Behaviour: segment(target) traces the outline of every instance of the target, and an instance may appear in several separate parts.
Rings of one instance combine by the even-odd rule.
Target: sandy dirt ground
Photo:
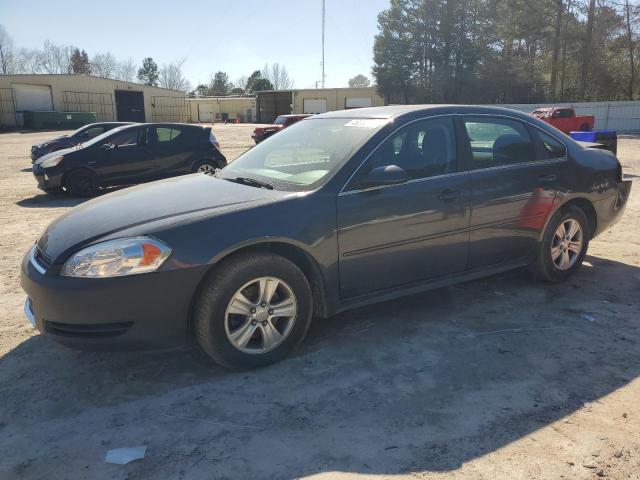
[[[20,259],[49,222],[79,202],[68,198],[50,199],[37,190],[30,171],[28,147],[53,133],[0,133],[0,479],[208,479],[229,478],[396,479],[640,479],[640,182],[636,182],[624,220],[592,242],[584,267],[569,282],[552,286],[533,281],[526,272],[518,271],[356,310],[314,323],[306,341],[288,360],[261,370],[234,374],[215,366],[196,348],[167,352],[96,353],[71,351],[35,333],[23,318],[19,271]],[[225,153],[232,159],[251,145],[249,125],[215,126]],[[147,445],[146,458],[124,466],[104,463],[109,448]],[[619,155],[627,173],[640,174],[640,138],[621,138]]]

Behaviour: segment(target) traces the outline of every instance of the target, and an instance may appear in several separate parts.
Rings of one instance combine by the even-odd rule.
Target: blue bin
[[[602,144],[604,148],[613,152],[614,154],[617,153],[617,133],[614,131],[601,131],[598,130],[594,131],[574,131],[569,134],[571,138],[577,141],[589,142]]]

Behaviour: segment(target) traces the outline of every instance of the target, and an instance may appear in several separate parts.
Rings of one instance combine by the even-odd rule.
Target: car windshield
[[[90,129],[88,128],[93,128],[92,125],[94,124],[89,124],[81,127],[69,134],[70,137],[74,137],[78,135],[86,130]]]
[[[132,128],[129,126],[122,126],[110,130],[87,141],[82,144],[84,146],[90,146],[96,144],[103,143],[108,143],[103,140],[105,140],[116,133],[126,128]]]
[[[230,179],[245,178],[253,179],[272,185],[277,189],[286,190],[306,190],[314,187],[327,179],[329,175],[342,165],[353,153],[389,120],[383,119],[367,119],[329,118],[301,121],[254,147],[232,162],[219,173],[220,178]]]

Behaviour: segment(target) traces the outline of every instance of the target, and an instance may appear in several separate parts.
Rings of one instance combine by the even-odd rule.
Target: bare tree
[[[136,77],[137,70],[138,68],[133,59],[130,57],[118,63],[116,69],[116,78],[123,81],[130,82],[134,82]]]
[[[34,74],[43,73],[41,63],[41,53],[36,49],[30,49],[22,48],[17,52],[16,59],[16,72],[21,73]]]
[[[162,65],[159,74],[159,85],[162,87],[175,90],[186,91],[191,90],[191,83],[183,76],[182,67],[186,60],[185,58],[171,63]]]
[[[117,78],[118,63],[115,57],[112,53],[108,52],[107,53],[94,55],[91,60],[91,71],[97,76],[113,79]]]
[[[278,63],[274,63],[270,67],[267,63],[263,68],[262,72],[262,77],[269,80],[272,84],[275,90],[290,89],[294,87],[294,82],[288,73],[285,66]]]
[[[74,48],[71,46],[57,45],[47,40],[44,42],[43,49],[39,52],[40,56],[39,64],[41,69],[44,73],[53,74],[67,74],[72,73],[72,64],[71,59]]]
[[[16,53],[14,50],[13,41],[1,24],[0,27],[0,73],[5,74],[15,73],[16,67]]]

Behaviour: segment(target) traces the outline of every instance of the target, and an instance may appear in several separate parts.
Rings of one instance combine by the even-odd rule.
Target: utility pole
[[[322,75],[321,80],[322,88],[325,89],[325,0],[322,0],[322,64],[321,62],[322,68]]]

